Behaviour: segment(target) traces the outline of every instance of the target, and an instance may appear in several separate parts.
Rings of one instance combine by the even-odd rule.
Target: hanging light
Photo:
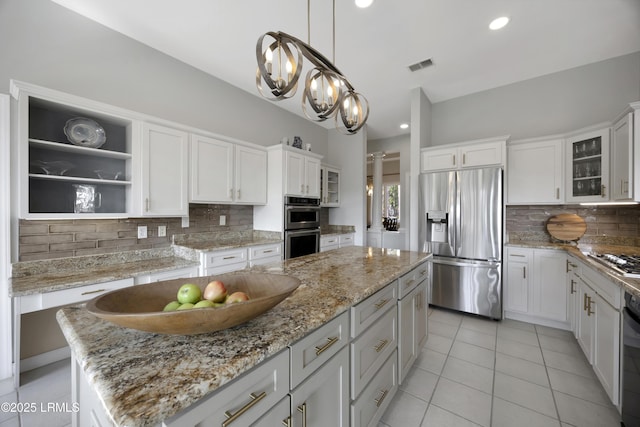
[[[279,32],[267,32],[258,39],[256,47],[257,68],[256,75],[256,85],[261,95],[268,99],[276,101],[293,97],[297,90],[298,82],[302,69],[303,57],[307,58],[314,67],[306,73],[302,104],[303,113],[311,120],[321,122],[335,116],[336,128],[346,134],[355,134],[365,125],[369,114],[369,105],[365,97],[357,92],[343,74],[324,56],[308,44],[286,33]],[[334,57],[335,55],[335,0],[333,0],[333,19]],[[309,4],[308,0],[308,21],[310,21]]]

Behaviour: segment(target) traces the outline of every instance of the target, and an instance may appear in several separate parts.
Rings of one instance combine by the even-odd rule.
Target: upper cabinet
[[[190,195],[190,201],[197,203],[254,204],[265,204],[267,197],[267,155],[266,150],[245,146],[200,135],[191,134],[190,147],[191,168]]]
[[[471,168],[487,166],[501,166],[504,162],[507,136],[497,138],[474,141],[441,147],[425,148],[421,149],[421,172],[425,172],[466,168]]]
[[[563,164],[564,141],[559,138],[545,140],[514,143],[507,147],[507,204],[564,204]]]
[[[16,113],[12,117],[15,134],[13,141],[12,180],[16,189],[14,203],[18,208],[17,217],[27,219],[107,217],[127,217],[132,211],[132,154],[133,136],[139,124],[110,107],[58,92],[44,89],[24,83],[11,81],[11,89]]]
[[[632,174],[633,168],[633,113],[630,112],[623,115],[611,128],[611,199],[615,201],[626,201],[633,199],[633,178]]]
[[[181,130],[150,123],[144,123],[141,152],[139,156],[141,177],[139,181],[140,187],[140,196],[135,199],[142,203],[136,213],[142,216],[171,216],[188,216],[188,157],[189,141],[188,134]]]
[[[285,184],[284,193],[287,196],[293,196],[315,198],[320,198],[320,171],[321,167],[320,156],[303,151],[299,149],[284,150],[284,180]]]
[[[326,165],[322,165],[321,168],[321,206],[326,207],[340,207],[340,169]]]
[[[566,202],[601,202],[608,201],[610,193],[609,180],[609,127],[583,133],[569,137],[566,141],[566,157],[567,161],[566,176]]]

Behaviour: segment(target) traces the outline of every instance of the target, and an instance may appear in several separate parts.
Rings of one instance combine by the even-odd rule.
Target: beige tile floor
[[[619,427],[619,417],[587,362],[573,335],[569,332],[510,320],[498,322],[438,309],[429,309],[429,338],[412,370],[380,422],[378,427],[455,427],[459,426],[524,427],[550,426],[561,427]],[[18,394],[0,395],[0,402],[16,401],[25,402],[70,402],[70,362],[66,360],[24,374]],[[65,427],[71,424],[71,418],[69,413],[44,413],[24,414],[21,418],[0,412],[0,427]]]
[[[469,426],[500,427],[574,426],[579,427],[620,427],[619,415],[604,391],[571,332],[511,320],[495,321],[439,309],[429,308],[429,338],[417,361],[380,422],[378,427],[446,427]]]

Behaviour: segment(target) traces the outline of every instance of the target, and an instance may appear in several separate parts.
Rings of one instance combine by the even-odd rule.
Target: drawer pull
[[[523,279],[526,279],[526,267],[523,266]]]
[[[386,390],[382,390],[380,391],[381,395],[376,399],[374,399],[374,401],[376,405],[376,407],[380,407],[381,403],[382,404],[388,393],[388,389]]]
[[[236,256],[227,256],[222,258],[224,259],[222,260],[227,260],[236,258]]]
[[[572,294],[576,293],[574,285],[577,283],[572,279],[571,278],[570,287],[570,293]]]
[[[405,287],[406,285],[407,287],[411,285],[415,282],[415,279],[411,279],[409,280],[405,283]]]
[[[91,291],[86,291],[82,293],[80,294],[82,295],[86,295],[98,293],[107,291],[107,289],[100,289]]]
[[[592,316],[590,315],[595,314],[595,312],[591,310],[591,305],[593,301],[591,297],[589,295],[588,300],[587,306],[586,308],[588,317],[589,316]]]
[[[298,409],[297,410],[302,413],[302,427],[306,427],[306,406],[306,402],[296,408]]]
[[[386,345],[390,342],[386,339],[384,340],[379,340],[379,344],[376,346],[374,346],[375,351],[378,353],[382,351]]]
[[[291,418],[290,416],[283,420],[282,421],[282,425],[285,427],[291,427]]]
[[[527,256],[520,254],[511,254],[508,256],[513,257],[521,257],[523,258]]]
[[[239,417],[255,405],[268,394],[264,391],[258,395],[252,392],[250,395],[251,400],[245,405],[236,412],[237,413],[232,414],[228,411],[225,411],[225,415],[227,419],[222,423],[222,427],[227,427]]]
[[[318,356],[329,348],[336,343],[339,339],[339,337],[332,337],[327,339],[328,342],[325,345],[321,347],[317,346],[315,347],[316,353],[317,357]]]
[[[378,302],[374,305],[376,309],[377,310],[378,310],[388,303],[391,300],[389,299],[384,299]]]
[[[588,296],[585,292],[585,294],[583,294],[583,310],[586,311],[587,311],[587,303],[588,305],[587,300]]]
[[[427,272],[426,268],[424,271],[423,269],[420,273],[420,276],[424,276]]]
[[[264,250],[263,253],[271,253],[275,251],[272,249],[268,250]]]

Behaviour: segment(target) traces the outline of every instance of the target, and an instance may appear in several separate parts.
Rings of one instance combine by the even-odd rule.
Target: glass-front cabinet
[[[321,206],[330,207],[340,207],[340,169],[325,165],[322,165],[321,170]]]
[[[131,170],[133,121],[128,119],[57,99],[46,94],[35,94],[15,83],[11,92],[17,101],[16,132],[14,139],[18,147],[14,166],[14,175],[19,186],[19,216],[26,219],[104,217],[125,217],[131,211]]]
[[[567,139],[567,146],[566,156],[568,163],[566,170],[567,196],[567,202],[600,202],[608,200],[610,191],[609,182],[609,127],[602,129],[573,136]]]

